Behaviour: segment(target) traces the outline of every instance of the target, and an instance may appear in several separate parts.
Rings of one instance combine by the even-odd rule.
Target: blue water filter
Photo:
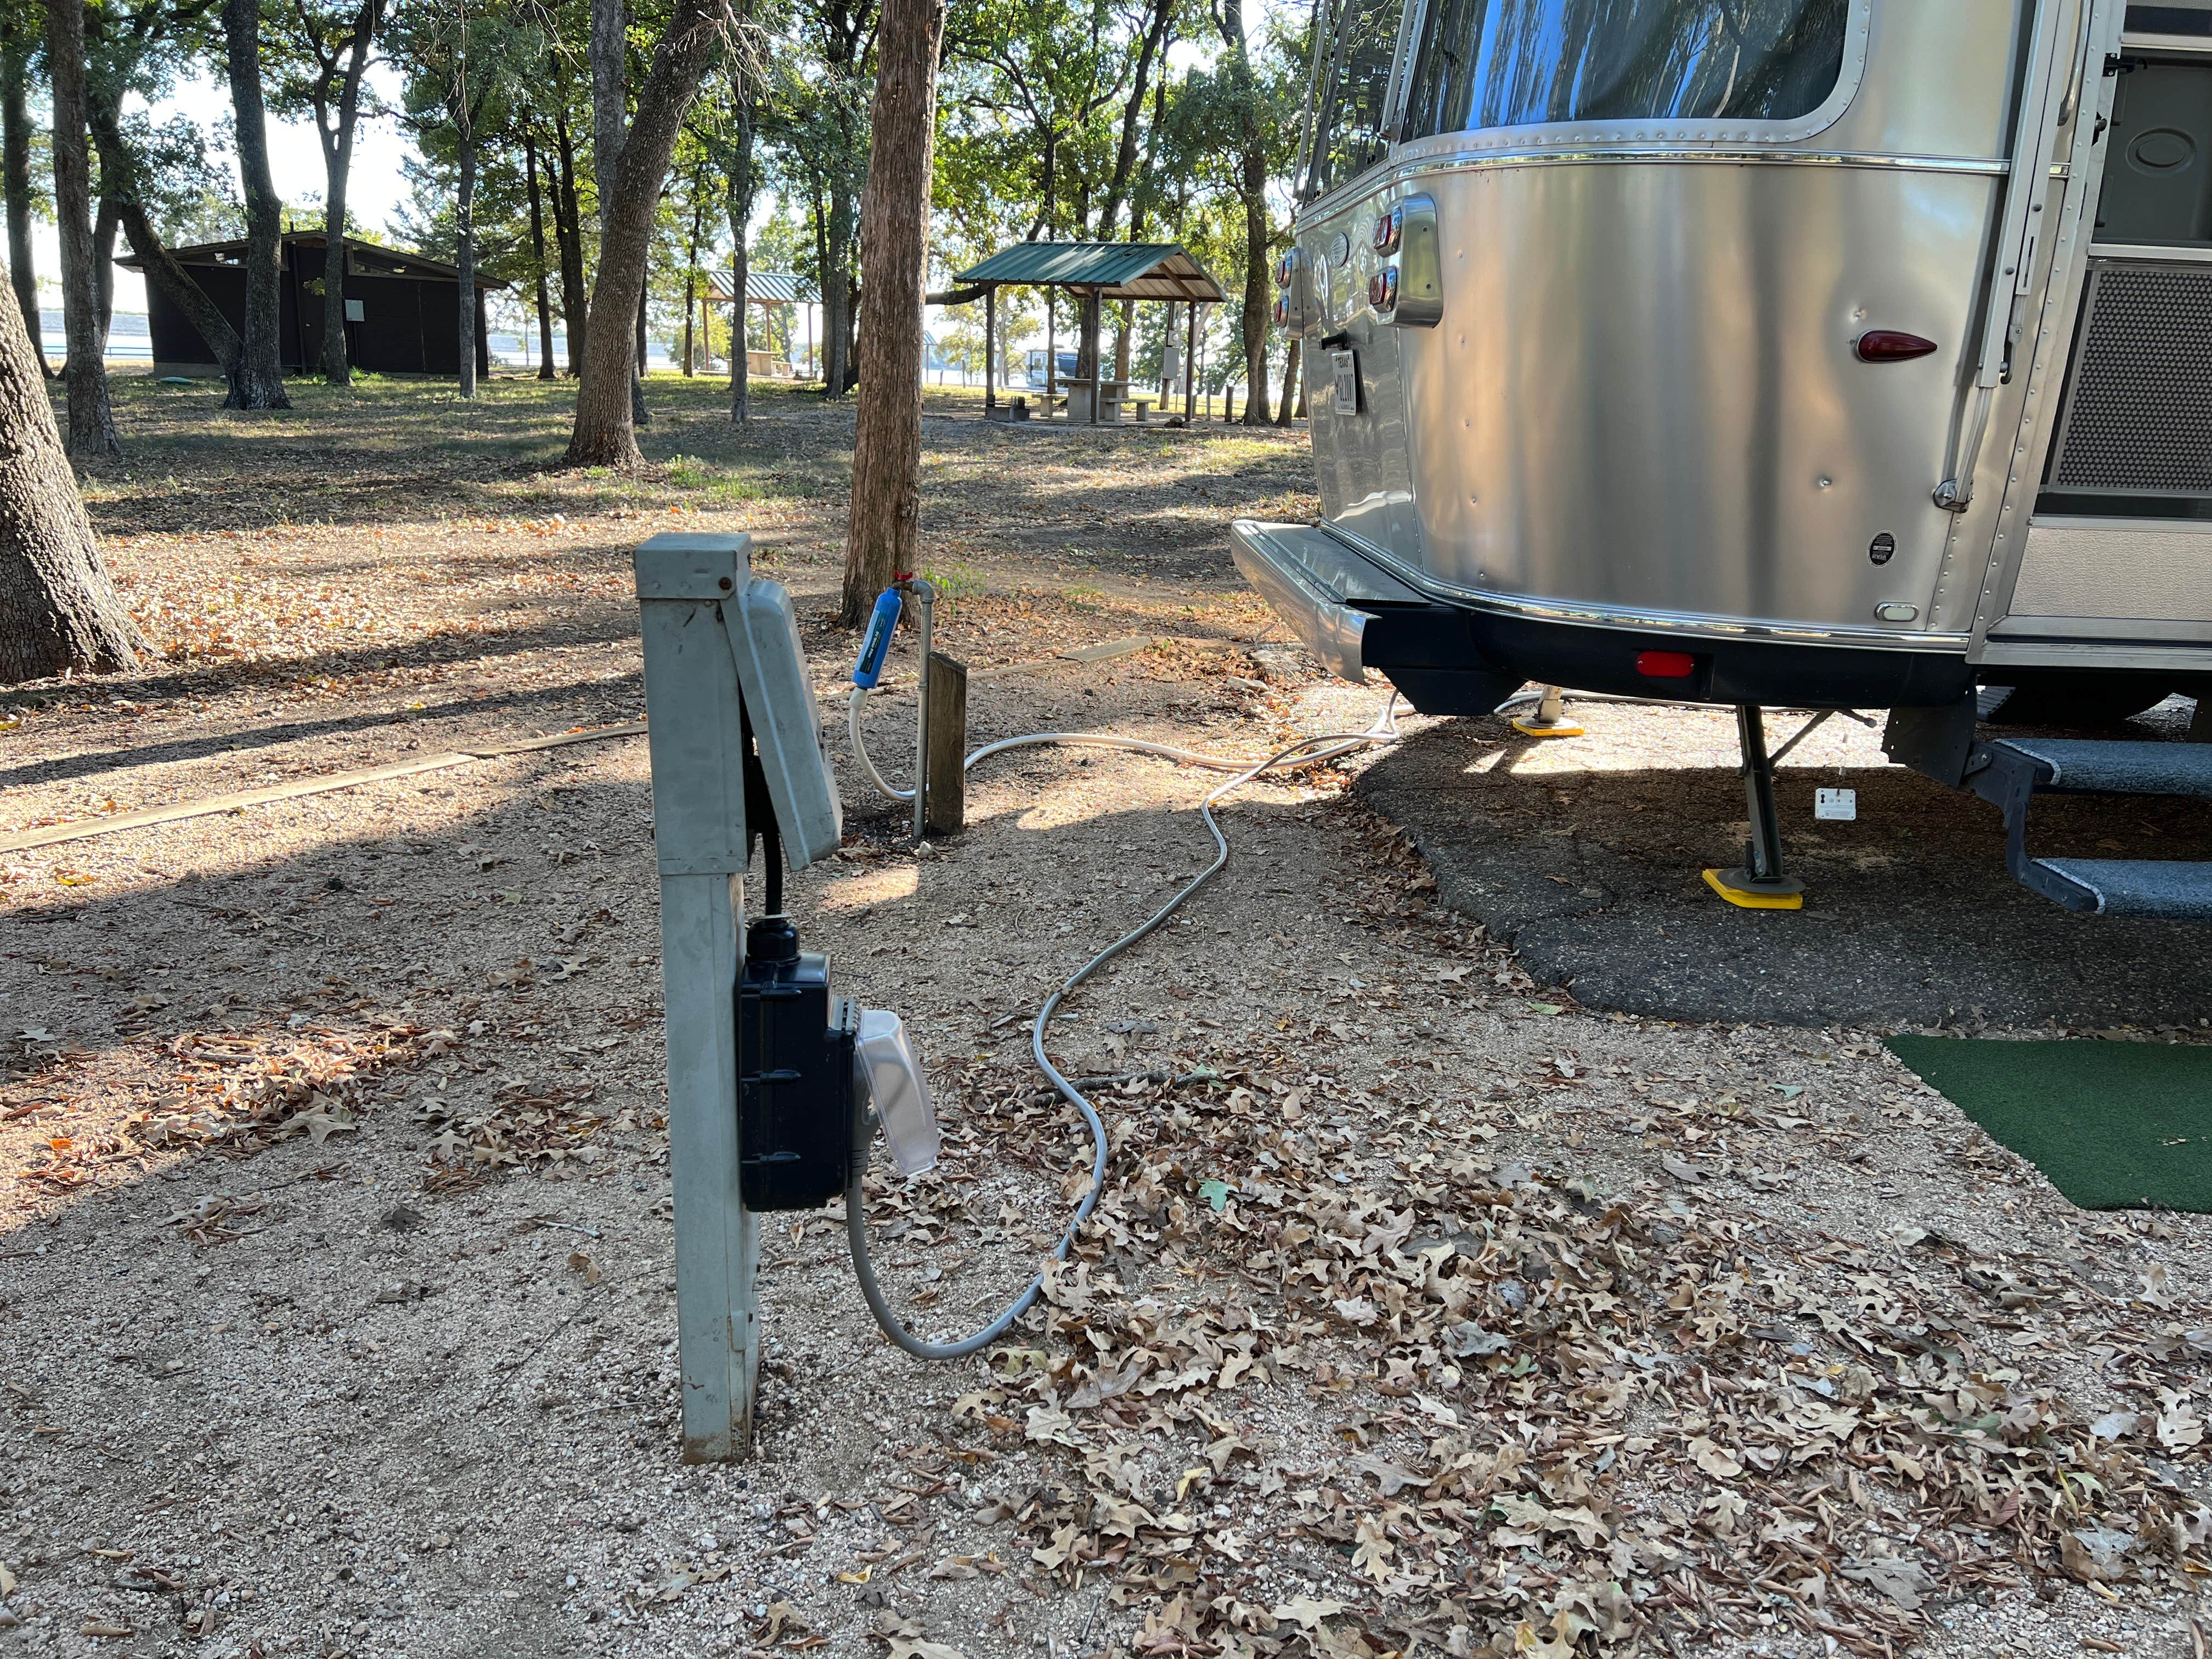
[[[879,681],[895,630],[902,613],[902,601],[900,592],[895,588],[885,590],[876,601],[864,641],[851,677],[854,684],[865,690],[873,690]]]

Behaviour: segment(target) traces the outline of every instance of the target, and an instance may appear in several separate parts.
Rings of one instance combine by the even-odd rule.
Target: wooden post
[[[1053,415],[1053,402],[1056,391],[1056,312],[1054,290],[1048,286],[1045,291],[1048,314],[1047,375],[1045,418],[1049,421]]]
[[[986,289],[986,325],[985,406],[987,413],[996,407],[994,384],[994,361],[996,350],[996,289],[994,285]]]
[[[967,746],[965,717],[967,678],[964,665],[940,653],[931,653],[927,678],[927,745],[924,833],[931,836],[958,832],[964,825],[964,760]]]

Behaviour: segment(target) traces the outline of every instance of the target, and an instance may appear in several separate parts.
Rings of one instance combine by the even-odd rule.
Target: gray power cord
[[[1063,1261],[1103,1191],[1109,1152],[1105,1126],[1091,1101],[1049,1060],[1044,1042],[1051,1022],[1067,996],[1116,957],[1168,921],[1181,907],[1227,865],[1231,848],[1212,809],[1231,792],[1273,770],[1301,769],[1398,740],[1394,691],[1374,725],[1365,733],[1318,736],[1300,740],[1255,765],[1228,761],[1143,740],[1060,732],[1034,734],[986,744],[966,757],[964,767],[1017,747],[1047,745],[1099,746],[1127,749],[1236,774],[1203,798],[1200,812],[1218,848],[1212,864],[1179,890],[1152,916],[1094,957],[1051,994],[1032,1026],[1032,1056],[1059,1093],[1080,1112],[1091,1133],[1095,1151],[1089,1186],[1052,1254],[1053,1261]],[[854,1271],[867,1304],[882,1329],[898,1347],[921,1358],[945,1361],[974,1354],[998,1339],[1034,1305],[1045,1286],[1042,1272],[1018,1297],[988,1325],[972,1335],[948,1342],[932,1342],[915,1335],[890,1309],[873,1272],[868,1251],[863,1183],[873,1134],[872,1119],[863,1118],[858,1129],[846,1202],[847,1231]],[[855,691],[850,726],[855,757],[878,789],[897,799],[911,799],[912,792],[895,792],[877,773],[860,740],[860,710],[866,693]]]

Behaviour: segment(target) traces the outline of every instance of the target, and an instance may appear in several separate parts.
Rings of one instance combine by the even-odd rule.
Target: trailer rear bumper
[[[1360,684],[1370,669],[1385,675],[1419,712],[1435,714],[1486,714],[1519,688],[1528,676],[1485,653],[1470,631],[1468,612],[1419,592],[1320,526],[1238,520],[1231,526],[1233,554],[1239,570],[1331,672]]]
[[[1716,637],[1682,631],[1599,625],[1581,618],[1547,617],[1459,603],[1421,592],[1324,527],[1238,520],[1231,526],[1234,556],[1240,571],[1330,672],[1358,684],[1370,670],[1389,677],[1419,713],[1451,715],[1486,714],[1529,681],[1579,690],[1723,705],[1871,708],[1948,704],[1970,689],[1974,673],[1960,651],[1883,648],[1767,637]],[[1655,674],[1654,659],[1681,666]]]
[[[1363,638],[1373,614],[1350,603],[1356,596],[1374,602],[1425,606],[1428,601],[1314,526],[1237,520],[1230,527],[1233,556],[1238,569],[1285,623],[1333,674],[1358,684],[1366,681]]]

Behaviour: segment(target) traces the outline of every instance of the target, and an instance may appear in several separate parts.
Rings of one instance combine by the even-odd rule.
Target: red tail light
[[[1871,331],[1860,336],[1856,343],[1856,353],[1861,361],[1871,363],[1884,363],[1910,361],[1934,354],[1940,349],[1936,342],[1909,333],[1893,331]]]
[[[1378,252],[1387,255],[1395,251],[1401,240],[1402,222],[1402,210],[1395,208],[1376,219],[1373,227],[1371,239],[1372,246]]]
[[[1395,307],[1399,276],[1394,267],[1376,272],[1370,280],[1369,298],[1371,307],[1378,311],[1387,311]]]
[[[1689,653],[1672,651],[1645,651],[1638,653],[1635,660],[1636,672],[1647,678],[1667,679],[1687,678],[1695,672],[1696,659]]]
[[[1285,298],[1278,297],[1273,303],[1273,316],[1274,323],[1279,326],[1285,325],[1287,313]]]

